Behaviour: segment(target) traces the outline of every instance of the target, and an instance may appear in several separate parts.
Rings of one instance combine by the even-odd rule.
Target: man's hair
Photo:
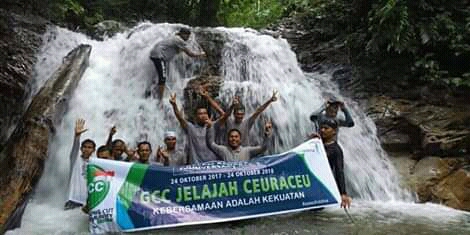
[[[140,147],[143,145],[148,145],[150,150],[151,151],[152,151],[152,147],[150,143],[147,141],[142,141],[137,144],[138,150],[140,150]]]
[[[245,106],[241,104],[238,105],[238,106],[234,108],[234,114],[236,112],[240,112],[245,113]]]
[[[113,147],[118,143],[126,144],[125,143],[122,139],[116,139],[112,141],[112,147]]]
[[[94,141],[90,139],[87,139],[83,140],[81,144],[81,148],[84,147],[85,144],[88,143],[92,144],[94,149],[95,147],[96,149],[96,145]]]
[[[183,27],[179,29],[178,34],[188,35],[192,33],[191,32],[189,28]]]
[[[208,108],[204,105],[200,105],[202,104],[198,105],[197,105],[194,111],[195,116],[196,115],[198,110],[201,109],[206,109],[204,110],[208,111]]]
[[[226,137],[229,137],[232,132],[237,132],[240,136],[241,138],[241,133],[239,129],[233,128],[228,131],[228,136]]]
[[[107,146],[106,145],[102,145],[97,149],[97,153],[103,152],[107,151],[111,153],[111,149]]]

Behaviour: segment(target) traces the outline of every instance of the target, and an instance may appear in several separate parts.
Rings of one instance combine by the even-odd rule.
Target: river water
[[[356,123],[355,127],[340,129],[339,140],[345,154],[347,189],[354,199],[349,215],[343,210],[338,208],[315,212],[310,211],[228,223],[167,229],[139,234],[368,234],[470,234],[470,214],[435,204],[417,204],[410,193],[398,187],[400,178],[377,140],[375,124],[355,105],[354,101],[340,95],[329,74],[303,73],[297,63],[296,56],[284,39],[275,39],[248,29],[234,28],[216,28],[211,30],[227,35],[230,40],[224,45],[222,67],[225,81],[220,93],[221,102],[228,103],[233,95],[241,95],[248,114],[269,99],[274,89],[279,91],[280,99],[268,107],[251,133],[258,142],[262,118],[271,118],[275,126],[275,152],[283,151],[300,144],[313,129],[308,117],[311,112],[322,104],[326,93],[334,94],[343,99],[351,111]],[[155,100],[143,98],[149,80],[157,75],[148,55],[155,43],[174,32],[179,25],[143,23],[129,31],[101,42],[91,40],[82,35],[52,26],[44,36],[45,42],[35,68],[37,90],[60,64],[63,56],[82,42],[93,46],[89,65],[71,101],[70,106],[51,143],[43,177],[26,209],[21,227],[6,234],[88,234],[87,216],[78,209],[66,211],[62,209],[66,196],[66,192],[69,152],[72,144],[74,123],[77,118],[84,118],[89,129],[82,138],[91,138],[99,145],[104,144],[110,127],[116,124],[118,132],[114,137],[125,139],[132,148],[138,140],[148,140],[154,145],[163,143],[163,132],[168,129],[177,130],[179,136],[184,136],[179,128],[167,99],[160,103]],[[171,76],[168,82],[168,91],[175,92],[181,106],[182,90],[194,71],[203,61],[194,61],[184,56],[179,56],[170,64]],[[198,47],[191,37],[192,48],[197,51]],[[178,138],[178,145],[183,146],[184,138]]]

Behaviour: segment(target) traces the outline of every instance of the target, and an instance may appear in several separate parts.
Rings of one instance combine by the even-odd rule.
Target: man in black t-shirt
[[[338,127],[338,122],[333,119],[324,119],[320,124],[320,131],[319,135],[314,135],[311,137],[321,137],[322,141],[324,145],[330,166],[332,171],[340,193],[341,195],[341,207],[348,208],[350,207],[352,200],[348,195],[346,191],[345,185],[344,166],[344,159],[343,152],[341,148],[338,144],[336,138],[337,131]]]

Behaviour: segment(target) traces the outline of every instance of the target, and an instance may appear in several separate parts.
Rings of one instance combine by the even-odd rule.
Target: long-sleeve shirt
[[[208,129],[206,138],[208,146],[221,158],[225,161],[246,161],[265,151],[267,149],[269,142],[269,136],[265,136],[262,145],[258,146],[249,146],[245,147],[240,145],[237,149],[232,149],[231,147],[223,145],[219,145],[214,142],[214,128],[212,127]]]
[[[340,118],[337,114],[336,117],[331,117],[327,116],[325,112],[326,106],[322,105],[319,109],[313,112],[310,116],[310,120],[317,123],[317,125],[321,125],[322,122],[327,119],[334,119],[338,123],[338,127],[353,127],[355,124],[349,111],[346,107],[344,107],[340,110],[344,113],[344,119]],[[339,128],[336,133],[336,139],[337,137],[339,132]],[[316,130],[317,132],[320,130]]]
[[[330,144],[324,144],[330,166],[334,176],[336,182],[340,193],[341,195],[346,194],[345,184],[344,167],[344,159],[343,152],[341,148],[336,141]]]
[[[69,175],[69,193],[68,200],[76,203],[85,204],[87,199],[86,172],[86,167],[87,161],[79,155],[80,141],[80,136],[75,136],[71,152],[69,158],[70,158]]]

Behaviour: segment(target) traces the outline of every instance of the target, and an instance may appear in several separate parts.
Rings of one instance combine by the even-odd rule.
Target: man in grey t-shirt
[[[207,108],[201,107],[196,108],[195,125],[185,119],[179,110],[176,103],[176,94],[172,94],[169,101],[173,108],[175,115],[181,126],[187,135],[187,145],[188,163],[191,164],[200,163],[210,161],[219,160],[215,154],[209,148],[206,143],[206,122],[209,118]]]
[[[273,91],[273,96],[262,105],[256,109],[257,110],[248,117],[250,118],[245,119],[245,111],[244,107],[240,104],[239,100],[235,101],[236,105],[233,105],[233,118],[228,118],[224,124],[223,121],[217,124],[224,125],[225,123],[226,130],[230,130],[235,129],[239,130],[241,134],[241,146],[250,146],[251,142],[249,137],[249,133],[254,124],[257,117],[273,102],[277,101],[277,95],[278,95],[277,91]],[[235,99],[239,99],[237,96]]]
[[[167,73],[167,69],[169,61],[176,55],[181,52],[183,52],[191,57],[204,57],[206,56],[205,52],[197,53],[189,49],[186,42],[189,38],[191,34],[190,30],[186,28],[181,28],[178,33],[174,36],[168,38],[158,42],[153,48],[150,53],[150,58],[153,62],[156,68],[158,75],[158,98],[161,99],[163,95],[166,81],[168,75]],[[153,80],[153,86],[155,81]]]
[[[219,145],[214,142],[214,129],[210,120],[208,120],[207,123],[208,132],[206,137],[207,143],[212,150],[221,158],[225,161],[246,161],[262,153],[267,149],[272,132],[272,124],[270,121],[265,123],[265,134],[264,139],[262,145],[258,146],[241,146],[241,133],[238,129],[233,129],[229,130],[227,138],[228,138],[228,145]]]

